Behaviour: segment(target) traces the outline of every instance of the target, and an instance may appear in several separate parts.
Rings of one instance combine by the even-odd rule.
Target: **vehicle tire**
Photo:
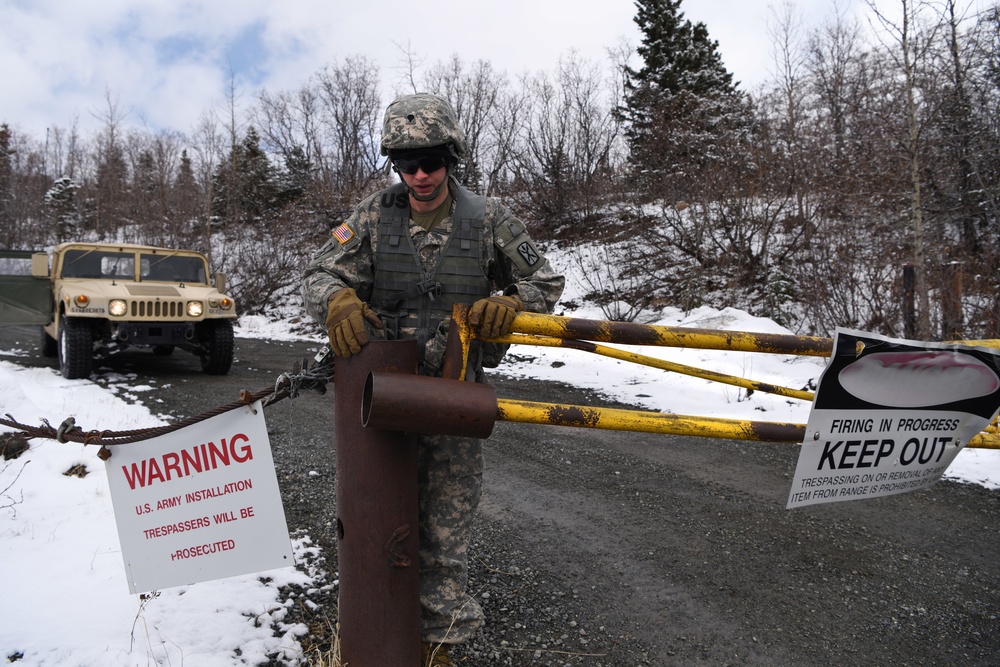
[[[228,320],[210,320],[204,322],[203,344],[206,350],[201,354],[201,363],[203,371],[210,375],[224,375],[228,373],[232,365],[234,354],[234,339],[232,322]]]
[[[58,342],[46,332],[44,326],[40,326],[40,343],[39,345],[42,356],[50,358],[54,358],[58,356]]]
[[[94,351],[93,347],[93,334],[90,322],[84,319],[64,317],[61,323],[59,335],[58,355],[61,374],[68,379],[84,379],[90,376],[93,366]]]
[[[173,345],[157,345],[152,347],[152,351],[154,355],[161,356],[171,356],[175,349]]]

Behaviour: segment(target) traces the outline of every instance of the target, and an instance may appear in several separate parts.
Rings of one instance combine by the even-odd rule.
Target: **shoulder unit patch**
[[[531,267],[540,261],[540,256],[539,254],[531,242],[526,240],[518,245],[517,250],[520,255],[528,266]]]

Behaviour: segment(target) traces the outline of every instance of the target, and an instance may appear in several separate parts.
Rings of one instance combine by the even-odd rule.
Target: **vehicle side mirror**
[[[49,270],[48,255],[45,253],[34,253],[31,257],[31,272],[32,276],[40,278],[49,278]]]
[[[219,293],[224,294],[226,290],[226,277],[224,273],[219,272],[214,275],[215,284],[215,288]]]

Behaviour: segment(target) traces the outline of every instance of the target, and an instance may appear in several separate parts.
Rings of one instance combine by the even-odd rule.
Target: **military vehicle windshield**
[[[79,249],[66,251],[63,260],[61,278],[107,279],[111,280],[115,279],[134,280],[134,265],[135,255],[131,253]]]
[[[204,263],[199,257],[150,254],[143,253],[140,257],[140,280],[145,281],[160,281],[194,283],[204,284],[208,282]]]

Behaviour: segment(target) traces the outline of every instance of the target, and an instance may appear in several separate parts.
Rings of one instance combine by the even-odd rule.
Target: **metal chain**
[[[54,428],[47,420],[42,419],[43,426],[26,425],[19,422],[9,413],[0,419],[0,425],[16,429],[19,435],[25,439],[36,438],[54,439],[62,443],[71,442],[100,445],[104,454],[102,458],[110,455],[110,451],[103,449],[107,446],[127,444],[160,436],[186,427],[232,410],[252,405],[259,400],[264,408],[286,398],[295,398],[304,390],[312,390],[324,395],[328,383],[333,379],[334,369],[333,358],[328,344],[311,360],[302,360],[293,371],[284,373],[277,377],[273,386],[253,393],[246,390],[241,390],[239,399],[169,425],[144,429],[117,431],[84,430],[77,426],[75,418],[70,417]]]

